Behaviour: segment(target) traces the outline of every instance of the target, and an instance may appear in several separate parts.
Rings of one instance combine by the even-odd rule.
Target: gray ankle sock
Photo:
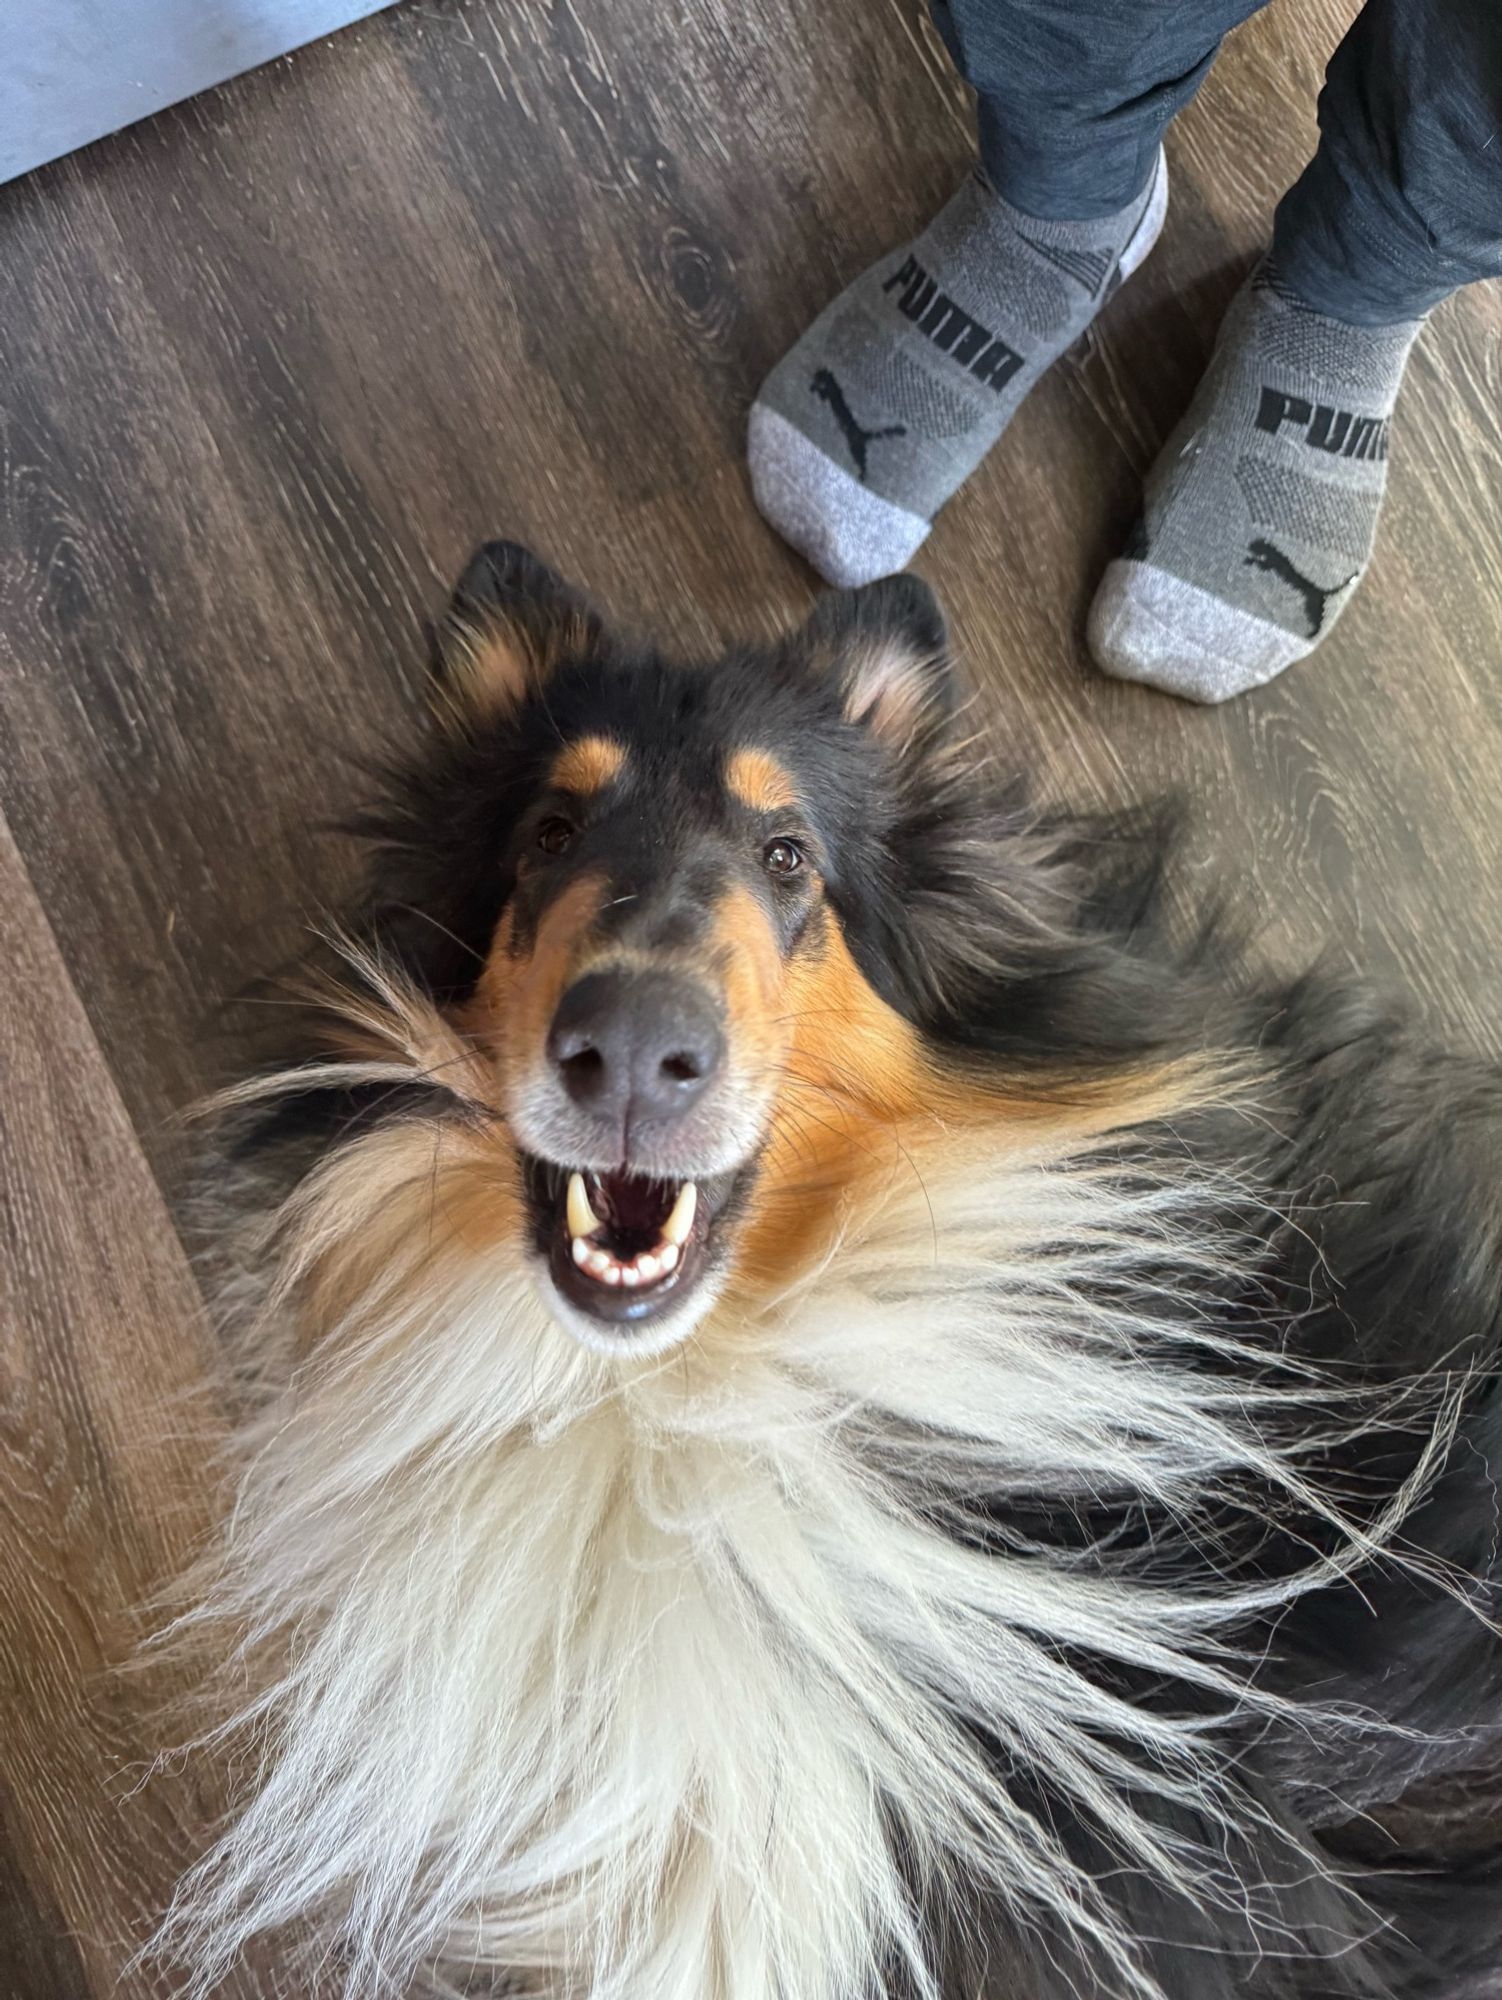
[[[1354,327],[1317,313],[1281,291],[1265,261],[1233,300],[1197,396],[1148,475],[1142,523],[1123,557],[1109,565],[1091,610],[1087,636],[1103,670],[1203,702],[1217,702],[1261,684],[1313,650],[1348,603],[1370,557],[1386,481],[1389,421],[1419,321],[1383,328]]]
[[[903,568],[927,534],[932,517],[995,442],[1034,382],[1080,335],[1118,282],[1138,266],[1157,238],[1166,204],[1166,166],[1161,153],[1149,185],[1126,209],[1102,221],[1056,222],[1028,218],[999,197],[977,171],[918,239],[866,271],[829,306],[768,377],[750,413],[748,456],[756,501],[765,517],[833,583],[850,587]]]

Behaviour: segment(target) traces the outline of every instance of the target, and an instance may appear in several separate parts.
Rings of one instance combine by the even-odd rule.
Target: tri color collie
[[[494,544],[469,566],[435,648],[431,723],[370,817],[373,894],[305,978],[306,1028],[286,1064],[235,1089],[204,1212],[206,1257],[252,1404],[228,1534],[197,1617],[227,1641],[239,1805],[180,1895],[163,1934],[206,1990],[255,1934],[286,1928],[351,1995],[509,1992],[566,2000],[1197,2000],[1496,1995],[1502,1981],[1502,1645],[1498,1645],[1502,1087],[1481,1065],[1428,1053],[1364,999],[1315,980],[1274,987],[1164,940],[1154,910],[1162,842],[1149,824],[1038,816],[995,778],[963,715],[935,603],[909,578],[826,599],[793,637],[690,666],[609,634],[587,602],[522,550]]]

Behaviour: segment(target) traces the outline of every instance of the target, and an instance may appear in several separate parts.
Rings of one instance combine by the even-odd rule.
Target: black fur
[[[1212,930],[1188,947],[1170,944],[1158,916],[1169,832],[1161,818],[1045,819],[950,750],[958,709],[937,606],[911,578],[824,600],[804,630],[774,649],[733,651],[712,667],[685,667],[615,635],[532,556],[495,543],[472,562],[435,649],[434,673],[446,673],[446,631],[496,618],[519,624],[540,653],[565,619],[583,641],[517,711],[434,732],[394,770],[384,802],[358,822],[375,847],[372,900],[355,926],[409,977],[447,1003],[466,996],[506,902],[519,894],[517,856],[550,761],[572,735],[603,730],[625,743],[641,783],[631,815],[599,832],[622,878],[641,886],[631,924],[690,922],[696,886],[736,864],[715,786],[727,747],[753,742],[777,753],[812,802],[807,837],[861,971],[950,1064],[997,1066],[1064,1094],[1087,1078],[1200,1052],[1257,1051],[1271,1073],[1253,1118],[1232,1109],[1140,1138],[1142,1150],[1182,1146],[1271,1199],[1229,1200],[1224,1222],[1248,1242],[1252,1277],[1211,1302],[1228,1324],[1264,1337],[1268,1380],[1310,1361],[1358,1402],[1415,1377],[1429,1386],[1323,1461],[1321,1479],[1356,1516],[1375,1517],[1416,1463],[1436,1394],[1462,1383],[1464,1410],[1455,1446],[1396,1554],[1305,1598],[1244,1638],[1268,1686],[1345,1707],[1350,1720],[1321,1730],[1249,1726],[1240,1761],[1246,1792],[1264,1806],[1267,1831],[1204,1865],[1228,1893],[1198,1909],[1122,1866],[1058,1800],[1014,1782],[1036,1812],[1053,1818],[1124,1911],[1168,2000],[1479,1999],[1502,1992],[1502,1656],[1492,1623],[1502,1609],[1497,1478],[1502,1474],[1502,1144],[1502,1078],[1478,1061],[1431,1052],[1395,1012],[1315,975],[1288,984],[1251,979]],[[1190,1541],[1182,1524],[1009,1498],[956,1532],[1053,1538],[1133,1537],[1165,1574],[1202,1574],[1207,1560],[1270,1576],[1304,1564],[1330,1531],[1250,1492],[1244,1509]],[[932,1908],[953,1999],[1073,2000],[1112,1992],[1076,1940],[1019,1931],[998,1913],[970,1909],[951,1886]],[[902,650],[929,684],[919,727],[896,745],[849,718],[848,662],[874,641]],[[403,1094],[311,1092],[268,1119],[251,1146],[326,1146],[363,1120],[403,1114]],[[1309,1867],[1310,1848],[1350,1870],[1349,1897]],[[1125,1682],[1136,1700],[1184,1703],[1183,1691]],[[798,909],[783,910],[787,949],[798,949]],[[1185,1809],[1179,1832],[1209,1839]],[[1431,1802],[1415,1820],[1404,1795]]]

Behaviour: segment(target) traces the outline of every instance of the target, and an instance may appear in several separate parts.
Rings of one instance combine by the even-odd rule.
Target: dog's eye
[[[796,843],[786,838],[778,838],[769,842],[763,851],[763,863],[769,873],[780,876],[794,875],[803,865],[804,857]]]
[[[550,816],[541,822],[536,832],[536,845],[545,854],[556,857],[566,853],[576,838],[577,830],[569,821],[559,816]]]

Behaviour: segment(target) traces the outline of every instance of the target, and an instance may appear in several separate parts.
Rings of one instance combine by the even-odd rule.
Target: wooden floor
[[[116,1676],[156,1591],[211,1521],[212,1398],[178,1418],[211,1375],[194,1285],[170,1222],[177,1112],[235,1060],[218,1001],[295,945],[305,916],[348,878],[348,851],[314,829],[356,793],[355,755],[411,714],[420,628],[474,542],[497,532],[527,540],[624,612],[693,645],[801,613],[813,584],[753,513],[739,452],[747,403],[763,371],[842,280],[919,223],[957,181],[970,149],[966,104],[913,0],[407,0],[391,12],[0,193],[0,1041],[4,1109],[0,1435],[0,1994],[43,2000],[166,1992],[151,1973],[120,1968],[213,1808],[219,1776],[208,1765],[158,1768],[160,1676]],[[1315,663],[1224,712],[1200,712],[1092,677],[1079,638],[1091,583],[1132,518],[1139,479],[1202,366],[1219,314],[1312,141],[1316,82],[1350,8],[1280,0],[1236,40],[1169,141],[1174,193],[1165,239],[1087,345],[1049,377],[923,552],[1010,753],[1054,792],[1114,801],[1179,787],[1193,807],[1186,896],[1222,886],[1287,961],[1321,950],[1408,987],[1437,1028],[1502,1052],[1495,992],[1502,969],[1502,288],[1451,301],[1413,361],[1376,574]],[[244,1996],[281,1990],[270,1966],[224,1989]]]

